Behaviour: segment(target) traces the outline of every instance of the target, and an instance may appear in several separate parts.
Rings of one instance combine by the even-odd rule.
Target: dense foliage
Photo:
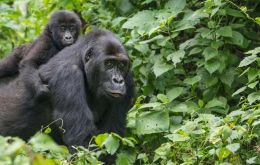
[[[127,122],[128,132],[125,139],[115,134],[103,134],[94,138],[89,148],[78,148],[78,153],[70,155],[65,147],[58,146],[44,133],[38,134],[27,143],[17,138],[5,137],[0,137],[0,164],[34,164],[38,165],[55,164],[101,164],[96,158],[101,154],[117,154],[117,165],[137,164],[260,164],[260,81],[260,1],[256,0],[126,0],[89,0],[85,1],[81,0],[68,1],[50,0],[33,1],[23,0],[16,1],[4,0],[0,3],[0,54],[2,58],[9,53],[13,47],[23,43],[32,41],[41,31],[52,11],[60,9],[75,10],[84,20],[84,32],[88,32],[92,27],[106,28],[116,33],[126,46],[132,61],[132,69],[134,73],[137,91],[135,104],[129,113]],[[46,128],[45,133],[51,131]]]

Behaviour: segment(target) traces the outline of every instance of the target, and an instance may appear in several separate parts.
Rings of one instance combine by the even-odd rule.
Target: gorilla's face
[[[125,79],[128,73],[130,65],[129,59],[124,48],[118,41],[113,38],[101,38],[97,44],[93,47],[89,49],[85,55],[85,69],[87,80],[88,85],[91,91],[98,97],[102,98],[106,98],[116,100],[120,100],[120,98],[124,97],[126,93],[126,88]]]
[[[69,11],[64,12],[60,11],[61,12],[56,12],[52,17],[49,24],[48,24],[52,37],[52,38],[54,41],[61,49],[74,43],[77,39],[79,35],[80,31],[81,22],[77,16],[72,12],[67,12]]]
[[[62,46],[64,46],[62,47],[68,46],[72,44],[76,41],[77,37],[77,33],[75,25],[71,24],[61,24],[58,28],[59,28],[57,33]]]

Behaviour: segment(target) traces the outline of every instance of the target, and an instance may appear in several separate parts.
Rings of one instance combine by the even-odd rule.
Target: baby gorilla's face
[[[58,27],[59,29],[58,31],[59,37],[61,41],[60,41],[63,47],[68,46],[74,43],[77,38],[77,33],[76,28],[74,24],[62,24]]]
[[[61,49],[74,43],[75,43],[80,33],[81,22],[79,18],[75,13],[67,11],[59,11],[55,13],[54,13],[51,18],[48,24],[51,35],[54,42],[59,48],[60,49]]]

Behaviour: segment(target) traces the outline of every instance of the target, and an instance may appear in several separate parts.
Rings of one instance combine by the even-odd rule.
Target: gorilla
[[[43,32],[35,41],[30,44],[24,45],[18,47],[6,58],[0,61],[0,77],[6,77],[10,76],[15,75],[19,72],[24,72],[28,73],[23,76],[25,83],[31,90],[35,90],[35,93],[39,92],[46,91],[46,87],[42,83],[40,78],[38,75],[37,68],[41,65],[45,63],[62,49],[67,46],[73,44],[77,39],[80,33],[81,23],[80,19],[75,13],[70,11],[61,10],[57,11],[52,15]]]
[[[45,64],[40,67],[38,71],[44,83],[48,84],[51,93],[49,98],[44,98],[33,95],[30,89],[26,86],[23,78],[24,74],[21,75],[6,86],[0,86],[0,134],[7,135],[18,136],[27,139],[42,127],[50,122],[58,119],[62,119],[64,132],[60,131],[57,135],[52,135],[56,141],[69,147],[81,145],[87,147],[92,136],[104,132],[114,132],[124,136],[126,115],[131,105],[134,94],[134,84],[130,69],[130,61],[127,53],[124,47],[111,31],[104,30],[95,30],[82,37],[74,44],[65,48],[61,51]],[[56,121],[53,129],[59,130],[60,123]]]

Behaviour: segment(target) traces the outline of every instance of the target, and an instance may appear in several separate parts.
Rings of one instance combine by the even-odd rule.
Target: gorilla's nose
[[[121,77],[115,76],[112,78],[113,82],[114,83],[120,85],[124,85],[124,79]]]
[[[65,40],[70,41],[72,38],[72,36],[65,36]]]

